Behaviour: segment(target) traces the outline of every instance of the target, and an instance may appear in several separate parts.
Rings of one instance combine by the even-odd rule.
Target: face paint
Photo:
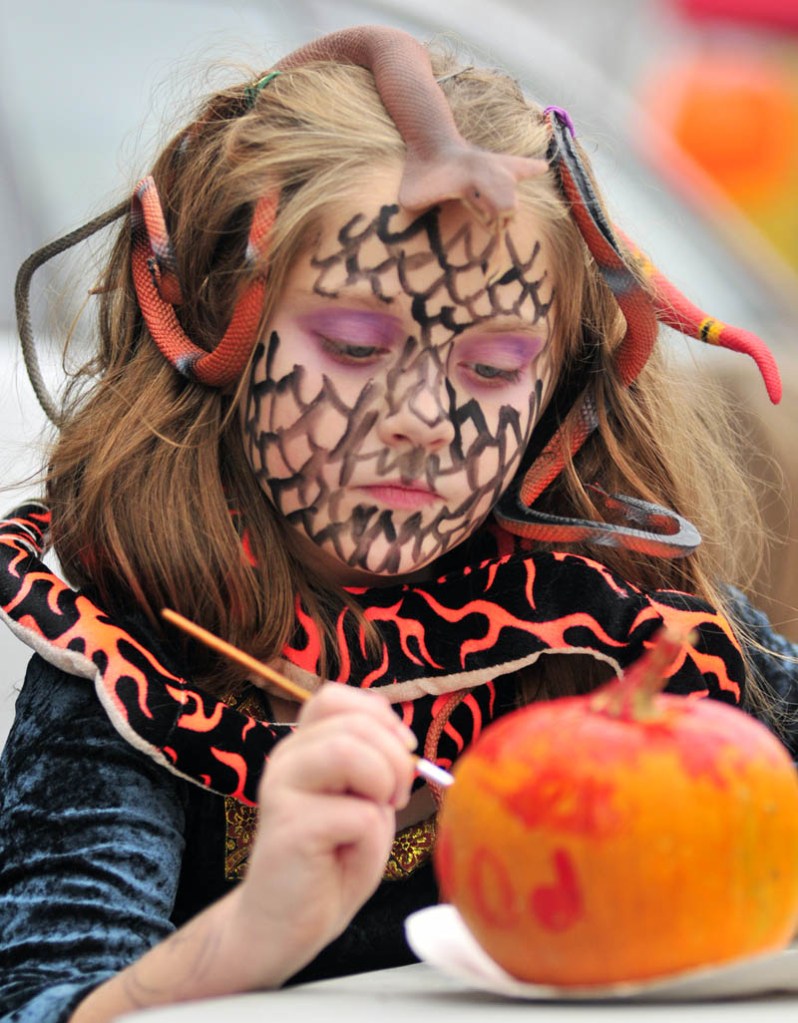
[[[467,538],[484,520],[510,480],[551,389],[550,310],[553,292],[541,230],[531,212],[520,211],[505,238],[495,239],[454,202],[412,219],[394,204],[398,178],[372,176],[369,203],[354,204],[327,218],[318,245],[296,261],[254,361],[242,425],[248,458],[266,494],[305,541],[311,563],[324,563],[340,583],[369,583],[412,575]]]

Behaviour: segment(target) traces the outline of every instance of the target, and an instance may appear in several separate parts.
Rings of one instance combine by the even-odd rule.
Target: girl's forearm
[[[262,935],[245,934],[237,904],[241,892],[240,888],[201,913],[139,959],[93,991],[76,1009],[69,1023],[106,1023],[123,1014],[151,1007],[220,996],[252,990],[278,987],[303,965],[308,955],[302,955],[278,934],[270,934],[267,942]]]

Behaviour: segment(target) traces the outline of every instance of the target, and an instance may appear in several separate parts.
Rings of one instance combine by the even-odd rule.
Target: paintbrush
[[[264,679],[269,681],[299,703],[304,703],[311,697],[312,693],[275,670],[171,609],[164,608],[161,613],[164,619],[212,649]],[[452,774],[428,760],[411,754],[416,772],[427,780],[441,787],[449,787],[455,780]]]

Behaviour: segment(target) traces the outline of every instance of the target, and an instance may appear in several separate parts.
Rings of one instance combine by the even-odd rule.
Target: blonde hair
[[[71,582],[93,587],[106,607],[131,600],[155,622],[161,606],[170,606],[265,661],[277,655],[292,633],[298,597],[333,635],[332,622],[346,595],[312,575],[293,544],[292,533],[265,498],[245,456],[236,409],[238,396],[209,389],[180,377],[157,350],[143,321],[130,278],[131,230],[124,220],[101,283],[98,354],[74,380],[46,478],[55,550]],[[265,328],[294,259],[317,237],[324,216],[373,168],[402,161],[405,148],[366,71],[352,66],[324,63],[295,68],[272,80],[247,108],[243,84],[210,97],[191,126],[167,144],[153,169],[174,248],[183,302],[177,310],[184,330],[197,345],[211,350],[225,330],[237,298],[255,271],[243,259],[253,203],[268,190],[277,189],[281,200],[269,247]],[[605,548],[600,559],[638,585],[688,590],[721,607],[725,601],[717,581],[737,579],[734,507],[752,540],[747,486],[707,421],[716,418],[704,402],[694,403],[658,351],[630,389],[620,386],[611,358],[624,333],[624,320],[559,195],[553,173],[520,186],[521,198],[539,215],[550,247],[564,378],[576,371],[589,341],[600,344],[601,370],[590,377],[600,415],[600,427],[542,500],[559,514],[599,517],[585,485],[597,480],[607,489],[659,502],[695,520],[706,541],[696,554],[676,562]],[[545,120],[509,78],[489,70],[459,69],[450,55],[433,54],[433,63],[463,136],[488,150],[543,157],[549,141]],[[236,672],[201,650],[193,670],[209,689],[223,694],[236,680]],[[566,690],[568,680],[547,666],[535,684],[541,692]],[[243,522],[255,559],[245,558],[240,538]]]

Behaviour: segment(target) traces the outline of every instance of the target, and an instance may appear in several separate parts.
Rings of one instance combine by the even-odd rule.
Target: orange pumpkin
[[[798,775],[783,745],[762,725],[739,710],[721,703],[660,694],[664,670],[681,647],[677,639],[662,634],[651,650],[622,678],[589,695],[530,705],[493,724],[455,766],[456,783],[447,791],[441,814],[435,864],[444,899],[453,903],[484,950],[511,975],[529,982],[566,986],[599,985],[652,978],[784,947],[798,926]]]

